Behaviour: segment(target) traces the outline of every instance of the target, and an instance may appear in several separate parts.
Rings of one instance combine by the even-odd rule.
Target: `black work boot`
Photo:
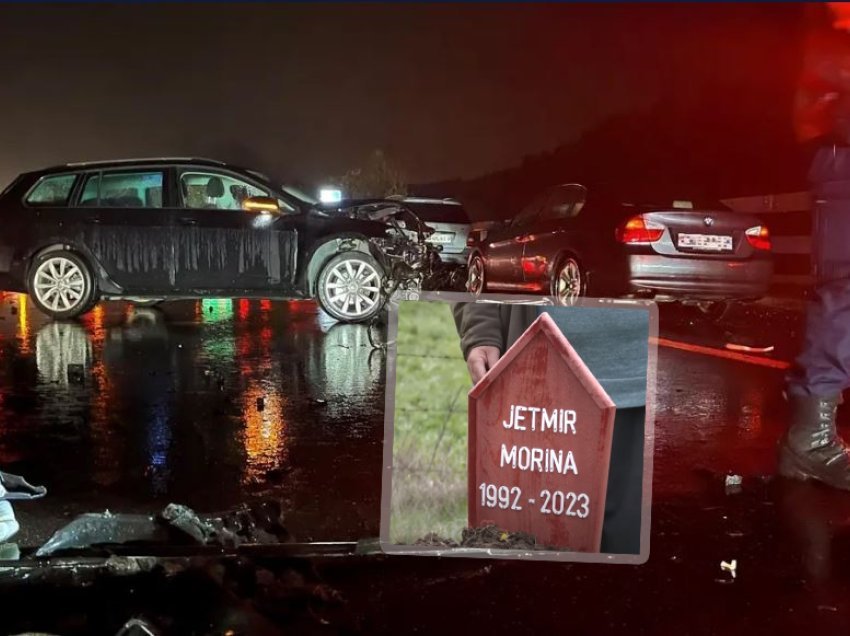
[[[778,471],[781,476],[802,480],[813,479],[839,489],[850,490],[850,452],[836,432],[836,414],[838,406],[842,401],[840,396],[826,398],[818,397],[789,397],[792,410],[791,424],[780,445]]]

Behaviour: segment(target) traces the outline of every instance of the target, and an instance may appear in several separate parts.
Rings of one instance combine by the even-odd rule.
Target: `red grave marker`
[[[511,532],[526,532],[536,536],[537,545],[572,551],[598,552],[600,548],[612,435],[616,407],[549,315],[544,312],[469,392],[469,462],[468,491],[469,525],[474,528],[491,522]]]

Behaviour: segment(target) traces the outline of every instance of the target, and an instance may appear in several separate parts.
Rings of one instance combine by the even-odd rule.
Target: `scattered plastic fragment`
[[[724,571],[730,572],[733,579],[736,578],[737,562],[734,558],[731,562],[721,561],[720,567]]]
[[[264,501],[221,513],[200,515],[187,506],[173,503],[168,505],[156,516],[134,514],[92,513],[80,515],[55,533],[36,553],[36,557],[50,556],[57,552],[79,550],[125,544],[166,545],[193,543],[204,545],[276,544],[293,540],[283,524],[283,512],[278,501]]]
[[[210,524],[200,519],[194,511],[186,506],[178,504],[170,503],[160,514],[160,519],[164,521],[171,526],[183,532],[200,544],[207,544],[216,534],[216,529]]]
[[[16,534],[20,528],[19,522],[16,520],[12,506],[7,500],[0,500],[0,542],[8,540]]]
[[[152,516],[135,514],[114,514],[107,511],[103,513],[88,513],[80,515],[54,533],[36,552],[35,557],[49,556],[59,551],[84,549],[104,545],[122,544],[136,542],[149,543],[166,541],[168,537],[167,529],[159,525]]]
[[[142,619],[136,618],[127,621],[117,633],[116,636],[158,636],[161,632],[153,627],[150,623]]]
[[[0,561],[20,560],[20,551],[17,543],[2,543],[0,546]]]

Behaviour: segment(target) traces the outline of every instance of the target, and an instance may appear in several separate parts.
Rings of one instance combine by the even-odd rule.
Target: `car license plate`
[[[678,247],[706,251],[733,251],[733,246],[732,236],[724,235],[684,234],[678,234]]]
[[[427,239],[429,242],[443,244],[448,244],[453,242],[455,234],[446,232],[437,232],[432,235]]]

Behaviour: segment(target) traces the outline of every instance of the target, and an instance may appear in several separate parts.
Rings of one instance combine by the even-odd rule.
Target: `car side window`
[[[79,199],[79,206],[83,207],[138,208],[163,208],[163,172],[146,171],[145,172],[99,173],[90,174],[86,176]]]
[[[35,206],[63,206],[67,205],[72,189],[78,175],[74,174],[65,174],[43,177],[28,194],[25,200],[28,205]]]
[[[261,196],[270,196],[268,191],[228,175],[193,171],[194,172],[183,172],[180,177],[180,185],[181,207],[195,209],[241,210],[243,200],[250,197]]]
[[[543,204],[548,196],[548,192],[535,197],[514,219],[511,224],[513,227],[517,227],[527,225],[533,222],[537,217],[541,210]]]
[[[585,202],[587,191],[582,185],[574,184],[558,187],[547,201],[546,206],[545,215],[547,219],[568,219],[576,217],[581,211]]]

